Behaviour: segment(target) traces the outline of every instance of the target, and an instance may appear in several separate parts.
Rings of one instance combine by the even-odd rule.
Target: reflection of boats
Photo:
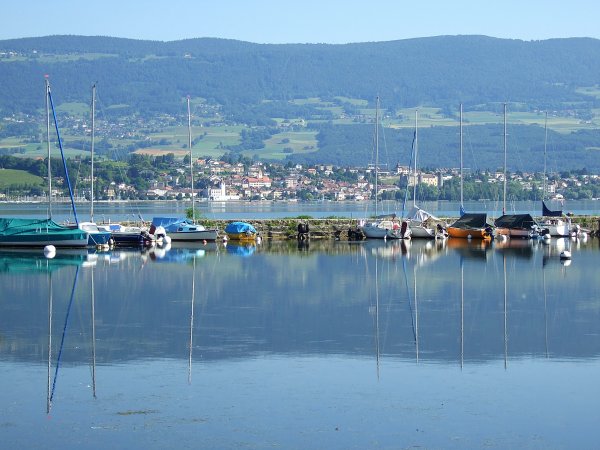
[[[216,243],[207,243],[207,246],[179,247],[170,245],[166,248],[154,248],[148,253],[151,260],[155,262],[176,263],[186,263],[199,257],[204,257],[208,251],[216,251]]]
[[[224,230],[227,235],[228,239],[232,240],[243,241],[255,241],[258,235],[258,233],[254,226],[246,222],[237,221],[229,223]]]
[[[379,97],[377,97],[376,104],[375,131],[374,143],[375,147],[375,162],[374,169],[375,175],[374,194],[375,220],[365,219],[360,221],[359,228],[368,239],[406,239],[410,238],[410,229],[407,221],[398,221],[395,214],[378,216],[378,200],[379,188],[378,183],[379,161]]]
[[[487,253],[491,246],[491,241],[478,239],[479,240],[457,239],[449,239],[446,245],[449,249],[456,250],[462,257],[466,258],[487,259]]]
[[[509,254],[513,256],[526,258],[530,259],[533,255],[534,247],[537,243],[533,240],[527,239],[508,239],[506,240],[499,240],[494,243],[494,248],[500,251],[504,254]]]
[[[255,252],[256,246],[252,243],[238,243],[240,244],[232,243],[228,243],[226,247],[227,253],[245,257],[250,256]]]
[[[52,258],[46,258],[41,252],[23,248],[16,248],[12,249],[4,249],[0,250],[0,272],[7,273],[15,273],[24,274],[43,271],[53,271],[59,268],[69,266],[82,266],[95,261],[97,255],[88,253],[87,250],[74,250],[70,251],[66,250],[59,252]]]
[[[408,250],[410,247],[411,243],[403,240],[395,240],[387,242],[380,240],[375,241],[369,241],[364,244],[365,249],[369,249],[372,255],[382,258],[394,258],[400,256],[404,256],[408,255]]]

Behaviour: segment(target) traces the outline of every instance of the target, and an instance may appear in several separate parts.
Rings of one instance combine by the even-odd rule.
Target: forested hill
[[[128,106],[131,112],[180,112],[180,98],[189,95],[223,105],[226,112],[242,105],[253,105],[265,100],[286,100],[305,97],[331,98],[336,96],[372,100],[377,94],[384,98],[388,108],[411,107],[419,105],[456,106],[457,102],[473,105],[507,101],[524,103],[531,108],[563,108],[566,101],[586,110],[600,106],[599,98],[582,94],[577,88],[600,85],[600,40],[580,38],[527,41],[499,39],[481,36],[445,36],[394,41],[339,45],[311,44],[264,45],[230,40],[204,38],[169,42],[147,41],[105,37],[51,36],[0,41],[0,113],[29,112],[42,106],[43,76],[49,73],[54,88],[60,91],[62,101],[88,101],[91,82],[100,82],[104,103]]]

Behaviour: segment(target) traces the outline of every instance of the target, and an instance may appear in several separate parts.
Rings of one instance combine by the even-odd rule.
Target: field
[[[300,117],[287,119],[275,118],[281,131],[265,141],[262,149],[243,151],[244,156],[258,155],[263,158],[282,160],[290,154],[309,153],[318,150],[317,132],[306,128],[306,124],[327,122],[322,117]],[[226,147],[241,144],[241,130],[248,128],[243,125],[223,125],[215,115],[201,116],[195,113],[192,131],[194,157],[218,157],[227,151]],[[133,150],[138,153],[155,155],[173,153],[180,157],[187,153],[188,131],[186,124],[175,126],[153,127],[161,131],[135,130],[139,135],[108,139],[114,150],[110,153],[110,157],[123,156],[141,137],[154,141],[150,147]],[[318,98],[296,99],[291,102],[299,106],[310,105],[330,113],[335,117],[332,123],[350,126],[362,123],[373,123],[375,112],[371,104],[365,100],[342,97],[337,97],[332,101],[324,101]],[[582,121],[571,111],[551,112],[548,117],[548,129],[562,133],[569,133],[580,130],[600,128],[600,109],[593,109],[591,120]],[[42,129],[44,124],[40,123],[40,143],[33,143],[14,137],[0,139],[0,149],[7,153],[12,149],[19,149],[14,156],[45,157],[47,153],[46,145],[42,140],[45,134]],[[458,126],[458,114],[445,115],[439,107],[419,107],[418,111],[419,129],[435,126]],[[415,124],[415,108],[406,108],[398,110],[388,110],[382,102],[381,114],[384,127],[413,129]],[[503,122],[502,105],[498,104],[494,111],[465,111],[463,115],[464,126],[488,124],[496,125],[501,129]],[[542,111],[517,111],[519,104],[509,104],[507,120],[509,127],[516,124],[544,126],[546,114]],[[89,140],[89,136],[78,130],[65,127],[61,131],[66,156],[89,155],[89,148],[80,151],[69,144],[74,141]],[[62,103],[57,109],[73,116],[87,118],[90,109],[88,103]],[[590,87],[579,90],[587,95],[600,97],[600,87]],[[344,105],[351,105],[359,114],[351,117],[344,111]],[[105,105],[97,116],[102,120],[102,110],[122,108],[126,105]],[[201,98],[194,98],[191,103],[195,106],[206,102]],[[57,145],[53,143],[52,151],[58,156]],[[199,126],[200,122],[211,123],[211,126]],[[103,138],[101,130],[97,135],[98,140]],[[286,123],[292,130],[285,130]]]
[[[33,185],[40,185],[40,186],[44,184],[44,179],[40,177],[36,176],[24,171],[19,170],[7,169],[0,169],[0,190],[8,189],[14,186]]]

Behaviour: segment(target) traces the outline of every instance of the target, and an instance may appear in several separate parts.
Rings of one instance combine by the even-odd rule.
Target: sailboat
[[[418,110],[415,110],[415,120],[414,143],[413,149],[414,157],[413,188],[413,205],[408,214],[409,225],[412,238],[421,238],[432,239],[438,237],[445,237],[445,233],[444,229],[441,225],[439,219],[426,211],[418,207],[416,202],[417,186],[417,167],[418,145]],[[432,222],[437,222],[440,226],[434,227],[429,225]]]
[[[190,99],[188,95],[187,100],[188,126],[188,143],[190,162],[192,218],[155,217],[152,221],[152,226],[151,230],[162,226],[173,242],[215,241],[218,239],[218,229],[207,229],[203,226],[196,223],[195,214],[194,184],[191,122]]]
[[[562,210],[550,210],[545,203],[546,185],[546,166],[547,144],[547,124],[548,114],[546,110],[545,119],[544,157],[543,187],[542,188],[542,215],[545,219],[542,221],[541,226],[543,229],[547,229],[550,236],[567,237],[571,235],[571,222],[570,218],[563,220],[562,218],[563,214]]]
[[[88,245],[100,247],[101,246],[108,246],[111,238],[111,234],[109,230],[100,229],[94,221],[94,152],[95,130],[95,99],[96,87],[95,83],[92,87],[91,120],[91,195],[90,219],[91,220],[77,223],[76,227],[88,233]]]
[[[507,171],[507,106],[505,102],[504,107],[504,147],[503,200],[502,215],[495,220],[494,224],[496,228],[496,235],[505,236],[512,238],[520,238],[527,239],[532,238],[538,235],[538,226],[536,222],[530,214],[506,214]]]
[[[410,239],[410,229],[406,221],[399,222],[396,218],[395,214],[391,216],[378,216],[378,198],[379,146],[379,97],[377,97],[376,102],[375,133],[374,143],[375,145],[375,179],[374,192],[375,220],[362,219],[359,223],[359,228],[366,238],[383,239]]]
[[[487,223],[487,213],[465,213],[463,202],[463,105],[460,103],[460,124],[459,128],[460,132],[460,205],[460,218],[447,228],[448,236],[455,238],[480,239],[490,240],[492,236],[492,229]]]
[[[51,198],[52,194],[50,150],[50,105],[52,110],[66,179],[71,197],[71,204],[77,221],[76,211],[59,133],[53,106],[49,81],[46,76],[45,83],[47,130],[48,186],[48,219],[0,218],[0,246],[23,247],[44,247],[51,245],[58,247],[86,247],[88,243],[88,234],[85,230],[76,229],[58,224],[52,220]]]

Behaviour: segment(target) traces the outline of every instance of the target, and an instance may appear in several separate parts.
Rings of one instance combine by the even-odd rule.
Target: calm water
[[[315,218],[334,217],[362,218],[374,214],[374,207],[372,203],[351,201],[345,202],[279,202],[263,201],[243,202],[202,202],[196,204],[197,208],[204,217],[211,219],[233,220],[238,219],[245,220],[288,217],[296,217],[300,215],[308,215]],[[94,217],[97,222],[137,221],[141,217],[149,222],[154,216],[176,216],[185,215],[185,210],[191,206],[191,202],[163,201],[140,201],[136,202],[101,202],[94,205]],[[44,218],[48,216],[48,206],[44,203],[0,203],[0,217],[33,217]],[[600,215],[600,200],[581,200],[579,201],[566,201],[562,204],[552,201],[547,202],[550,209],[558,209],[580,215]],[[460,208],[457,202],[438,201],[440,202],[424,202],[420,206],[435,215],[442,217],[458,217]],[[497,201],[465,202],[466,211],[486,212],[492,217],[500,217],[503,203]],[[542,215],[542,202],[521,201],[519,202],[507,202],[507,213],[529,213],[535,216]],[[53,204],[53,218],[60,222],[73,218],[70,202]],[[383,201],[377,211],[382,214],[393,213],[402,215],[402,202]],[[90,203],[76,204],[79,220],[89,220]],[[404,210],[409,211],[412,204],[408,204]]]
[[[37,253],[0,250],[0,434],[4,448],[249,448],[321,449],[474,448],[598,448],[600,413],[600,279],[598,275],[599,241],[554,240],[549,244],[524,242],[484,244],[452,239],[445,242],[313,242],[302,248],[296,242],[268,243],[255,247],[215,244],[206,246],[90,254],[59,249],[55,258],[47,261]],[[567,247],[573,254],[572,262],[562,263],[558,253]]]

